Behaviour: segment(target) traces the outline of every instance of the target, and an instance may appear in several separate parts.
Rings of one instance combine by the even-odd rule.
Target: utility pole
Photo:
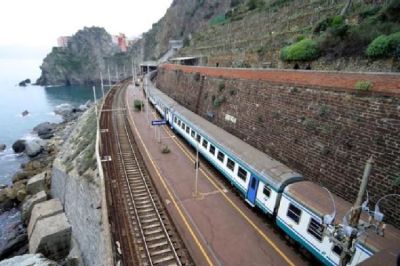
[[[132,84],[134,88],[135,86],[135,69],[134,65],[135,65],[133,61],[133,55],[132,58]]]
[[[96,120],[98,115],[97,104],[97,99],[96,95],[95,86],[93,86],[93,93],[95,108]]]
[[[108,89],[111,89],[111,79],[109,66],[106,68],[108,68],[108,72],[109,86],[110,88]]]
[[[101,86],[102,94],[103,100],[104,98],[104,86],[102,72],[100,71]]]
[[[119,76],[118,69],[118,65],[116,65],[116,81],[118,84],[119,80]]]
[[[200,165],[199,162],[199,143],[196,138],[195,142],[196,141],[197,142],[196,149],[196,153],[195,170],[195,185],[194,192],[193,196],[196,198],[199,197],[198,186],[198,174]]]
[[[342,252],[340,260],[340,265],[343,266],[347,265],[351,259],[350,253],[348,251],[350,250],[354,240],[357,238],[357,226],[358,226],[361,214],[361,205],[366,191],[369,178],[372,169],[372,165],[374,161],[372,155],[367,161],[365,166],[364,171],[359,190],[358,195],[354,204],[352,208],[350,221],[349,225],[353,228],[356,228],[352,232],[350,236],[347,240],[346,246],[347,252]]]

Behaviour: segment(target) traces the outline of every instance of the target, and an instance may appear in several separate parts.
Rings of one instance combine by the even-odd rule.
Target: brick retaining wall
[[[306,178],[320,183],[351,202],[355,199],[365,163],[369,156],[374,155],[375,162],[368,188],[373,202],[383,195],[400,192],[399,186],[395,186],[393,180],[400,175],[400,75],[392,74],[371,74],[303,71],[253,70],[195,67],[164,65],[160,68],[157,80],[157,86],[184,106],[209,120],[271,156],[303,174]],[[393,198],[386,205],[386,214],[392,223],[400,226],[400,200]],[[373,85],[372,92],[356,93],[355,83],[360,80],[369,80]]]

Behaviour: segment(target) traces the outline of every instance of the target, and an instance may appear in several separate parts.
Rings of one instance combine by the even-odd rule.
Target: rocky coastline
[[[21,170],[14,174],[11,186],[0,185],[0,218],[6,219],[6,224],[0,230],[0,265],[19,265],[18,262],[11,262],[7,259],[14,257],[18,261],[26,260],[41,261],[47,261],[45,265],[58,265],[57,263],[65,264],[69,259],[64,259],[56,262],[48,260],[36,254],[22,258],[14,256],[22,255],[28,253],[29,248],[28,237],[28,229],[29,219],[33,208],[36,203],[44,201],[51,197],[51,180],[53,163],[62,145],[68,138],[78,119],[90,106],[90,101],[78,107],[74,107],[68,104],[64,104],[56,107],[55,112],[63,117],[63,121],[58,124],[48,122],[39,124],[33,129],[33,133],[38,136],[31,139],[25,140],[18,140],[13,144],[13,148],[16,153],[24,153],[29,157],[29,161],[21,165]]]

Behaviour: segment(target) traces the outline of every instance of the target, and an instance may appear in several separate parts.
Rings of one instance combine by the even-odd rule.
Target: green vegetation
[[[165,146],[164,144],[161,150],[162,155],[163,154],[167,154],[170,153],[170,149],[168,145],[165,144]]]
[[[265,4],[264,0],[249,0],[247,3],[248,10],[252,10],[264,7],[265,5]]]
[[[226,101],[226,97],[224,96],[218,96],[220,97],[216,97],[213,101],[213,106],[216,108],[220,106],[221,106],[222,103]]]
[[[357,81],[355,85],[355,88],[357,92],[366,92],[371,90],[373,86],[372,82],[371,81],[367,81],[359,80],[361,81]]]
[[[79,175],[88,176],[91,175],[82,175],[90,168],[95,168],[96,164],[95,150],[96,130],[96,124],[97,122],[95,114],[94,109],[90,110],[87,118],[76,137],[71,141],[72,150],[70,152],[71,154],[63,160],[66,167],[66,171],[68,172],[72,171],[75,167]],[[89,178],[87,181],[91,182],[94,180]]]
[[[319,107],[318,111],[318,115],[321,117],[328,115],[330,112],[330,108],[328,107],[329,106],[323,105]]]
[[[214,16],[209,22],[209,23],[212,27],[213,26],[222,24],[227,22],[230,20],[224,15],[226,14],[221,14]]]
[[[316,41],[309,39],[304,39],[300,41],[291,45],[285,47],[281,49],[281,59],[285,61],[310,61],[315,59],[319,57],[319,54],[318,45]]]
[[[395,52],[399,50],[400,44],[400,32],[399,32],[388,35],[381,35],[372,41],[368,47],[366,53],[369,57],[387,57],[395,55]]]
[[[219,92],[222,92],[225,88],[225,83],[226,82],[222,81],[218,84],[218,88]]]
[[[400,0],[392,0],[388,5],[365,5],[354,12],[353,16],[358,15],[359,24],[351,24],[342,16],[334,16],[323,19],[315,26],[313,31],[318,37],[318,45],[322,55],[332,55],[333,57],[352,56],[362,56],[365,54],[372,58],[396,56],[397,47],[399,42],[400,36],[397,35],[400,30]]]
[[[144,109],[144,105],[143,101],[139,100],[135,99],[137,100],[134,100],[134,105],[135,111],[138,111],[139,112],[143,110]]]

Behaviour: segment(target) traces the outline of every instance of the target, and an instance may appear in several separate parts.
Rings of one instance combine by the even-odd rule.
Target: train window
[[[184,131],[185,130],[185,126],[186,126],[182,121],[181,127]]]
[[[266,185],[264,185],[263,193],[265,197],[266,196],[268,199],[271,195],[271,189]]]
[[[310,218],[310,222],[308,227],[307,232],[313,236],[319,241],[321,242],[323,237],[322,236],[323,232],[323,228],[321,224],[316,220],[312,218]]]
[[[227,160],[227,165],[228,169],[231,169],[229,170],[234,171],[235,163],[234,161],[229,158]]]
[[[343,251],[343,248],[337,245],[334,245],[332,249],[333,253],[334,253],[340,257]]]
[[[220,151],[218,151],[217,158],[219,161],[223,162],[224,160],[225,155]]]
[[[208,141],[204,139],[203,138],[202,146],[207,149],[208,143]]]
[[[174,122],[177,123],[177,117],[174,117]]]
[[[243,169],[243,168],[239,166],[238,173],[238,177],[244,181],[246,182],[247,176],[247,171]]]
[[[193,129],[191,132],[191,137],[194,138],[195,138],[196,133]]]
[[[190,131],[190,127],[188,126],[186,126],[186,133],[188,133],[188,135]]]
[[[199,144],[201,141],[201,137],[198,133],[196,136],[196,139]]]
[[[181,124],[181,120],[178,120],[178,123],[177,123],[179,127]]]
[[[215,155],[215,146],[214,146],[210,144],[209,151],[212,155]]]
[[[295,223],[299,224],[300,219],[301,215],[301,210],[292,204],[289,204],[289,207],[287,213],[287,217],[288,217],[294,221]]]

